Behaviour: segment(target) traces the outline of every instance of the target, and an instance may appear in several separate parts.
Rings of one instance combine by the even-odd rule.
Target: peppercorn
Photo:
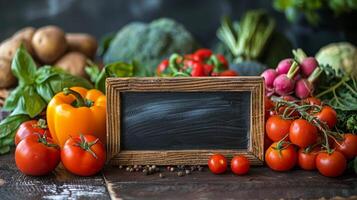
[[[177,174],[177,176],[181,177],[185,175],[184,174],[182,171],[179,171]]]

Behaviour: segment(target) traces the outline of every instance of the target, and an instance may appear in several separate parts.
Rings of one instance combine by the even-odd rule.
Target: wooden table
[[[14,162],[13,153],[0,156],[0,200],[33,199],[111,199],[187,199],[280,199],[307,199],[326,198],[326,199],[342,197],[352,199],[357,199],[357,175],[348,175],[338,178],[327,178],[320,175],[316,172],[308,172],[299,170],[295,170],[288,173],[282,173],[274,172],[264,167],[260,167],[252,168],[249,175],[239,177],[229,173],[222,175],[214,175],[206,169],[202,172],[194,172],[190,175],[179,177],[174,172],[163,172],[166,178],[159,178],[158,174],[145,176],[140,172],[133,172],[131,173],[117,167],[107,166],[103,171],[103,173],[93,177],[80,177],[72,175],[61,167],[57,168],[54,173],[43,177],[31,177],[21,174],[17,169]]]

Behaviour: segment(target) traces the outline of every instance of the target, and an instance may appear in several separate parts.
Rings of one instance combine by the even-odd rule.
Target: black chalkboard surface
[[[210,155],[217,153],[225,155],[228,159],[235,155],[244,155],[250,160],[252,165],[262,165],[263,155],[264,123],[264,86],[262,77],[192,77],[166,78],[148,77],[146,78],[107,78],[107,155],[111,163],[115,165],[145,165],[149,164],[162,165],[205,165]]]
[[[167,150],[190,149],[246,149],[248,144],[250,120],[250,100],[251,92],[245,92],[182,92],[178,93],[166,92],[125,92],[121,94],[121,120],[123,125],[121,127],[121,148],[124,150]]]

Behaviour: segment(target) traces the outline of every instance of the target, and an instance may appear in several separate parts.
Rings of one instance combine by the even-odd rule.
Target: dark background
[[[278,22],[278,29],[286,34],[290,39],[295,47],[302,47],[309,54],[315,53],[321,46],[336,41],[350,41],[355,44],[357,43],[357,33],[356,12],[345,15],[335,18],[333,14],[327,11],[322,11],[321,14],[323,20],[318,27],[310,27],[302,17],[296,24],[288,23],[283,13],[279,13],[272,8],[272,1],[268,0],[152,0],[39,0],[0,0],[0,41],[12,35],[17,30],[25,26],[31,26],[38,27],[50,24],[61,26],[67,32],[87,32],[92,34],[99,38],[107,33],[119,30],[124,25],[134,20],[145,21],[147,22],[160,17],[168,17],[173,18],[185,25],[188,30],[194,35],[201,45],[208,47],[212,46],[216,40],[215,32],[220,23],[220,18],[224,15],[230,15],[234,19],[238,19],[247,10],[257,8],[265,8],[273,15]]]

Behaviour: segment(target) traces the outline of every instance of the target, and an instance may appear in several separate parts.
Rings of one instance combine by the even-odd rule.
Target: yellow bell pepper
[[[62,147],[68,138],[77,136],[81,134],[90,134],[99,138],[102,143],[106,144],[106,96],[98,90],[94,89],[89,90],[79,87],[74,87],[70,88],[66,88],[61,92],[55,95],[48,105],[47,110],[47,122],[52,137],[57,144]]]

